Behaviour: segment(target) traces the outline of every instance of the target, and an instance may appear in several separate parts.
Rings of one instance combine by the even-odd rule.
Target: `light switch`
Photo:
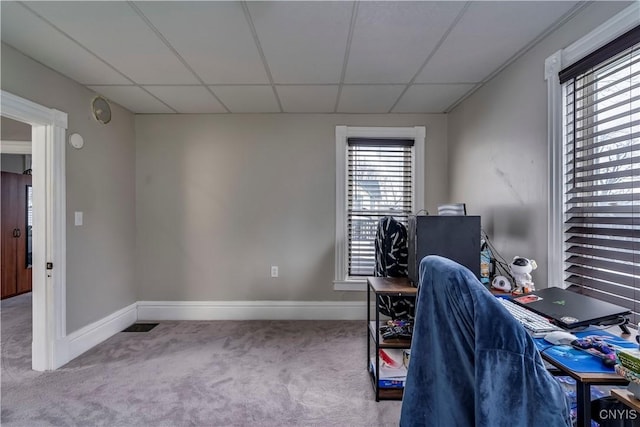
[[[83,224],[83,212],[81,211],[76,211],[75,214],[75,226],[82,226]]]

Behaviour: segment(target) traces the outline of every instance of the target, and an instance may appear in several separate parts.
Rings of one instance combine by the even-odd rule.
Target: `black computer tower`
[[[417,286],[419,282],[419,266],[421,259],[428,255],[439,255],[453,260],[469,269],[476,277],[480,278],[480,248],[481,226],[480,216],[410,216],[408,220],[408,271],[410,280]]]

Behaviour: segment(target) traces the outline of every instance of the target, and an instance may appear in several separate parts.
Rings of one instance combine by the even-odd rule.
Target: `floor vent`
[[[158,323],[135,323],[123,330],[122,332],[147,332],[149,331],[158,325]]]

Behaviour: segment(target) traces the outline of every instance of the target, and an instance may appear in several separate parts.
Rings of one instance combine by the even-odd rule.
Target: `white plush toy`
[[[515,281],[515,288],[514,293],[528,293],[534,291],[535,289],[530,272],[538,267],[535,260],[531,260],[522,257],[516,256],[513,260],[509,267],[510,268],[510,272]]]

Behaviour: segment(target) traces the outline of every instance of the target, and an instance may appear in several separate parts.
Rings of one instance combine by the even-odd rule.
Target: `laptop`
[[[520,296],[513,297],[512,301],[528,309],[549,319],[555,324],[563,328],[568,329],[599,324],[615,324],[615,320],[621,320],[630,313],[629,309],[571,291],[556,287],[551,287]]]

